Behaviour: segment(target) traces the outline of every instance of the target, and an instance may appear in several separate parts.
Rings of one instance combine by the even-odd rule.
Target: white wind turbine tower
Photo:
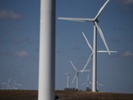
[[[56,16],[55,10],[56,0],[40,0],[40,35],[39,52],[39,75],[38,92],[38,100],[54,100],[55,96],[55,14]]]
[[[92,91],[95,92],[96,92],[96,83],[97,77],[96,73],[97,69],[97,29],[100,35],[107,50],[110,56],[111,53],[110,52],[107,44],[102,31],[98,24],[98,18],[103,10],[104,10],[105,7],[109,1],[110,0],[106,0],[106,1],[102,7],[100,9],[94,18],[66,18],[60,17],[57,19],[64,20],[74,21],[81,22],[93,22],[94,23],[94,27],[93,42],[93,67],[92,71],[93,69],[92,81],[93,85],[92,83]]]
[[[88,72],[91,70],[83,70],[85,71],[81,70],[78,70],[72,62],[70,59],[70,62],[72,66],[75,70],[76,72],[74,77],[72,81],[72,85],[76,79],[76,89],[79,89],[79,73]]]
[[[67,78],[67,89],[70,88],[70,73],[65,73],[65,74]]]

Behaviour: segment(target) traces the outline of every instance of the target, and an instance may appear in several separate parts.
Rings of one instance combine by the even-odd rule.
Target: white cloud
[[[30,56],[31,54],[29,52],[22,50],[24,51],[12,52],[8,51],[0,50],[0,56],[6,56],[13,57],[26,58]]]
[[[25,58],[30,56],[30,53],[26,51],[18,51],[20,52],[16,52],[15,55],[16,57]]]
[[[19,14],[14,12],[15,11],[7,10],[0,10],[0,19],[21,19],[22,17],[23,16]]]
[[[123,53],[122,54],[123,57],[133,57],[133,52],[132,52],[128,50],[129,51],[126,51]]]

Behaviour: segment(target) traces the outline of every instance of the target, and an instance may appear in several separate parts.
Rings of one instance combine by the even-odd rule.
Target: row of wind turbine
[[[3,86],[6,86],[6,89],[12,89],[17,90],[21,88],[19,87],[23,85],[18,83],[14,80],[14,81],[11,79],[10,79],[6,82],[1,83],[3,89]]]

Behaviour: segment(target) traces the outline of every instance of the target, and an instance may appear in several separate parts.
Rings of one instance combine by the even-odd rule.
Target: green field
[[[95,93],[82,91],[56,91],[56,95],[60,96],[59,97],[59,99],[57,100],[133,100],[133,94],[119,93],[109,93],[99,92]],[[0,90],[0,100],[37,100],[38,92],[39,91],[33,90]]]

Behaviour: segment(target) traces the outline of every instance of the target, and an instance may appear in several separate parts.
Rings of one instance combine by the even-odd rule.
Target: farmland
[[[129,94],[119,93],[109,93],[99,92],[95,93],[82,91],[76,91],[78,92],[74,91],[76,92],[70,91],[62,91],[64,92],[60,91],[56,91],[56,93],[59,97],[60,95],[60,98],[68,100],[133,100],[133,94]]]
[[[60,90],[56,91],[56,95],[60,96],[59,97],[59,100],[133,100],[133,94],[119,93],[109,93],[99,92],[95,93],[82,91],[60,91],[62,90],[58,91]],[[0,90],[0,100],[37,100],[38,92],[37,90]]]

